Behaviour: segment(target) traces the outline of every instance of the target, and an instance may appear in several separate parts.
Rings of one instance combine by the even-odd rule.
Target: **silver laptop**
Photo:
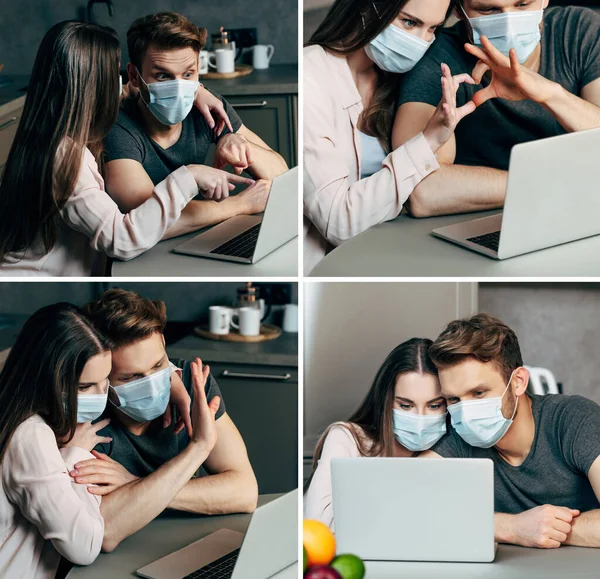
[[[139,576],[152,579],[212,578],[235,579],[266,579],[274,576],[295,563],[298,559],[298,491],[295,490],[256,509],[245,535],[229,529],[222,529],[203,538],[136,571]]]
[[[600,164],[598,156],[600,149],[600,128],[516,145],[511,152],[506,195],[503,214],[464,222],[433,230],[434,235],[496,259],[504,259],[600,234]]]
[[[243,215],[232,217],[176,247],[174,251],[178,253],[244,263],[255,263],[298,235],[298,168],[296,167],[274,178],[264,214],[260,215]]]
[[[493,462],[488,459],[365,458],[334,458],[331,462],[335,532],[338,552],[355,554],[366,560],[387,561],[491,562],[494,558],[496,547],[494,540],[494,479]]]

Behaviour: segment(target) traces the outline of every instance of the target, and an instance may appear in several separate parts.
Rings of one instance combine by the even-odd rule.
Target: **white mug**
[[[283,321],[282,328],[284,332],[298,333],[298,305],[294,304],[284,304]]]
[[[253,307],[240,307],[233,313],[231,321],[231,326],[239,331],[240,335],[247,336],[256,336],[260,334],[260,309]],[[232,320],[237,316],[239,319],[239,325]]]
[[[203,75],[208,73],[209,71],[208,62],[209,56],[209,52],[205,50],[201,50],[199,54],[199,74]]]
[[[231,73],[235,71],[235,51],[231,49],[217,49],[213,54],[211,53],[208,58],[208,66],[216,69],[218,73]]]
[[[258,44],[253,47],[253,68],[258,70],[263,69],[268,69],[270,61],[274,53],[274,45],[260,45]]]
[[[209,306],[209,329],[211,333],[218,335],[225,335],[229,333],[232,313],[230,308],[223,306]]]

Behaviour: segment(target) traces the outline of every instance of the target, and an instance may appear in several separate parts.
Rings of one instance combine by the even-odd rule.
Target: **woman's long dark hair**
[[[336,0],[323,21],[305,45],[318,45],[340,55],[347,55],[365,47],[388,26],[392,23],[409,0]],[[401,75],[384,71],[376,67],[378,74],[378,82],[370,103],[362,112],[362,129],[368,134],[377,137],[387,150],[391,150],[391,135],[397,104]],[[450,5],[445,17],[450,15],[455,0],[450,0]]]
[[[79,308],[69,303],[58,303],[41,309],[32,315],[25,324],[9,354],[0,374],[0,462],[16,428],[28,418],[36,414],[42,417],[54,432],[57,438],[67,442],[72,438],[77,422],[77,399],[80,377],[87,362],[94,356],[110,350],[112,344],[98,332]]]
[[[358,409],[348,419],[347,424],[362,456],[378,456],[389,457],[394,455],[394,436],[392,426],[392,409],[396,380],[399,375],[414,372],[422,374],[438,375],[437,369],[428,355],[428,349],[433,343],[430,339],[413,338],[396,347],[387,357],[379,369],[369,390],[364,400]],[[313,474],[321,456],[324,442],[331,428],[341,423],[335,423],[327,428],[316,445],[313,462]]]
[[[99,160],[103,139],[117,119],[119,104],[120,45],[115,31],[109,28],[88,23],[68,21],[57,24],[48,31],[40,44],[31,76],[23,113],[5,168],[0,187],[0,264],[7,261],[11,253],[18,256],[31,247],[38,236],[42,239],[45,251],[49,252],[57,241],[61,210],[72,193],[79,173],[85,146],[89,147],[93,155]]]

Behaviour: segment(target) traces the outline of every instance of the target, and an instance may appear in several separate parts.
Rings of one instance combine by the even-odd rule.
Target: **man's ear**
[[[161,334],[161,338],[163,343],[163,345],[166,349],[166,341],[164,335],[165,334]]]
[[[133,87],[139,89],[140,87],[140,82],[139,75],[135,66],[130,61],[127,66],[128,77],[129,81]]]
[[[520,396],[526,393],[529,381],[529,372],[525,367],[521,366],[514,371],[513,377],[514,391],[516,396]]]

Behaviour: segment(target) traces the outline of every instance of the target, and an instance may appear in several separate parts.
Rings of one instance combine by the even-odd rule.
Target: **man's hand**
[[[215,136],[220,136],[226,125],[233,134],[233,129],[231,123],[223,105],[222,101],[201,85],[197,91],[194,103],[205,119],[209,127],[214,130]],[[217,122],[215,125],[215,118]]]
[[[119,463],[115,461],[105,454],[93,450],[92,453],[96,458],[83,461],[76,463],[73,470],[69,473],[76,483],[80,484],[97,485],[102,486],[92,486],[88,487],[88,492],[95,495],[103,496],[108,494],[120,487],[139,479]]]
[[[517,515],[511,516],[511,532],[512,538],[510,542],[521,546],[543,548],[558,548],[566,541],[571,529],[573,519],[580,514],[579,510],[551,505],[543,505],[523,512]]]
[[[177,408],[179,415],[177,422],[174,427],[174,434],[178,434],[185,427],[190,438],[192,435],[192,428],[190,412],[191,398],[186,389],[178,373],[174,370],[171,375],[171,383],[170,402],[163,415],[163,427],[166,428],[170,425],[172,418],[172,413],[171,406],[173,405]]]
[[[90,422],[82,423],[77,424],[73,438],[68,442],[60,446],[65,447],[77,447],[85,450],[90,451],[98,444],[111,442],[113,438],[100,436],[96,433],[103,429],[110,423],[110,419],[104,419],[94,424]]]
[[[242,203],[242,213],[249,215],[260,213],[264,211],[269,197],[272,183],[270,180],[261,179],[254,184],[238,194],[235,198]]]
[[[203,368],[201,359],[197,358],[191,365],[191,369],[194,392],[194,400],[192,411],[193,435],[190,440],[190,444],[199,445],[208,455],[215,445],[217,440],[217,431],[215,417],[220,405],[220,396],[215,396],[208,405],[205,390],[206,382],[210,373],[210,368],[208,365]]]
[[[479,59],[472,72],[472,77],[477,84],[481,84],[482,76],[490,69],[492,73],[492,80],[488,86],[478,91],[473,97],[473,102],[479,106],[491,98],[500,98],[512,101],[531,100],[543,105],[555,96],[557,90],[561,90],[560,85],[521,65],[515,49],[511,49],[508,57],[495,48],[486,36],[481,36],[482,48],[469,44],[465,44],[466,51]]]
[[[441,65],[442,76],[441,80],[442,88],[442,99],[424,130],[423,134],[434,154],[441,146],[445,144],[452,135],[458,123],[463,118],[475,110],[475,104],[471,101],[457,109],[456,103],[456,94],[461,83],[475,84],[473,79],[467,74],[460,74],[453,77],[449,68],[445,63]]]
[[[244,136],[238,133],[229,133],[220,139],[217,144],[216,149],[214,163],[214,167],[221,169],[227,165],[230,165],[238,176],[255,162],[250,141]]]
[[[205,198],[214,201],[222,201],[228,197],[230,191],[234,190],[237,184],[242,184],[251,185],[255,183],[254,179],[249,179],[214,168],[203,165],[188,165],[187,167],[191,172],[195,179],[199,189]]]

